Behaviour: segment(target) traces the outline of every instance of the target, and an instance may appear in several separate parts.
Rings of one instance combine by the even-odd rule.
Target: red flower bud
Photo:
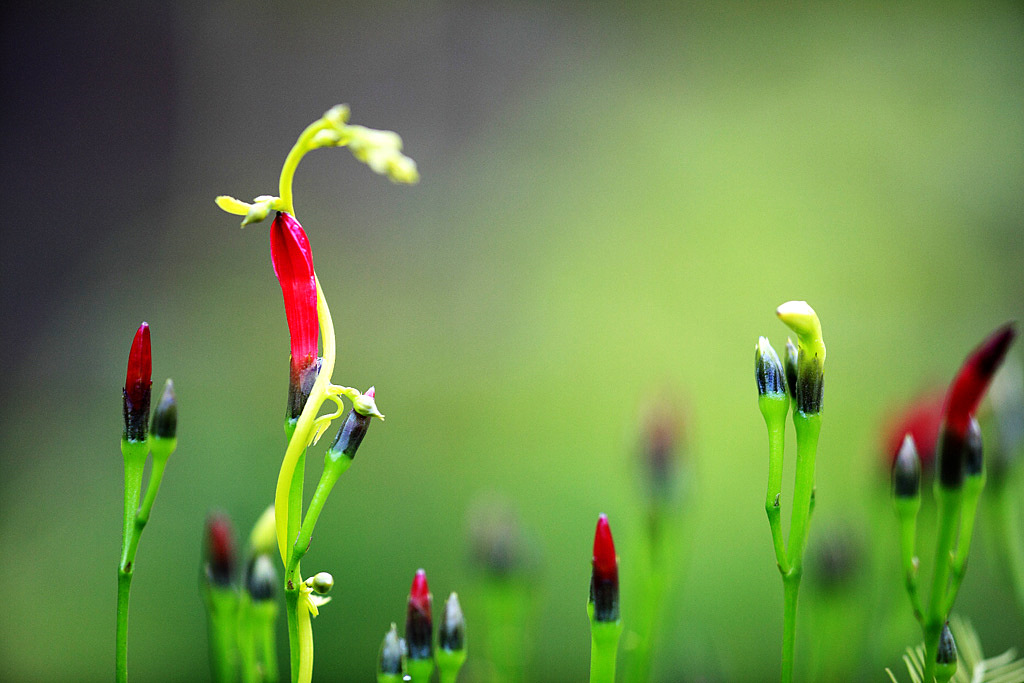
[[[125,426],[123,437],[131,441],[144,441],[147,437],[150,410],[152,361],[151,356],[150,331],[148,323],[143,322],[136,332],[129,355],[126,380],[123,392],[123,407]]]
[[[590,594],[590,601],[594,609],[594,619],[598,621],[611,622],[619,620],[619,597],[618,560],[606,514],[601,514],[596,527],[593,548],[592,571]]]
[[[1014,326],[1011,322],[999,328],[971,353],[951,384],[944,411],[946,426],[955,436],[962,440],[965,436],[971,419],[986,391],[996,371],[1001,364],[1016,334]]]
[[[432,596],[429,589],[424,569],[418,569],[412,583],[408,600],[407,615],[405,637],[409,659],[430,659],[432,655]]]
[[[232,528],[230,520],[225,514],[214,514],[207,518],[205,543],[206,547],[206,558],[205,571],[208,582],[213,585],[221,587],[227,587],[231,585],[235,572],[236,554]]]
[[[273,267],[282,289],[291,342],[290,385],[288,408],[289,418],[294,419],[300,414],[316,377],[317,367],[319,326],[318,327],[316,281],[309,241],[301,225],[288,213],[278,212],[270,230]]]

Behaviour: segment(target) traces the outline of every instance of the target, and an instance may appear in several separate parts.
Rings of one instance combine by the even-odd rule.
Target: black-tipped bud
[[[246,591],[254,602],[265,602],[273,599],[278,581],[277,574],[270,556],[260,553],[251,559],[246,569],[245,582]]]
[[[589,603],[593,610],[593,619],[598,622],[617,622],[620,616],[619,599],[620,595],[619,588],[618,559],[606,514],[600,514],[596,528],[593,546],[592,569],[589,598]]]
[[[984,467],[982,434],[980,426],[977,420],[972,417],[968,426],[965,442],[964,456],[964,466],[966,476],[971,477],[981,476]]]
[[[150,432],[154,437],[164,439],[176,439],[177,417],[177,409],[176,396],[172,380],[167,379],[161,397],[153,414]]]
[[[348,412],[344,422],[329,450],[329,455],[337,457],[342,453],[350,459],[354,458],[355,454],[361,443],[373,418],[368,415],[363,415],[353,409]]]
[[[402,667],[406,647],[403,640],[399,638],[396,624],[392,623],[390,629],[385,636],[382,643],[378,663],[378,673],[384,675],[401,676],[403,672]]]
[[[898,499],[909,499],[920,496],[921,465],[914,438],[908,433],[905,437],[893,465],[892,476],[893,495]]]
[[[950,680],[955,673],[957,668],[957,647],[947,621],[940,635],[938,646],[936,653],[936,676],[937,680]]]
[[[785,373],[789,396],[796,398],[798,369],[798,350],[791,338],[788,337],[785,350]]]
[[[457,594],[453,591],[445,602],[443,619],[439,632],[439,644],[441,649],[451,651],[462,651],[465,647],[465,620]]]
[[[759,395],[763,396],[767,394],[784,394],[787,390],[787,383],[786,374],[779,357],[767,338],[760,336],[755,349],[755,378]]]
[[[937,455],[937,466],[940,484],[946,490],[957,490],[962,487],[965,475],[966,441],[966,433],[961,435],[950,429],[944,424],[940,433]]]

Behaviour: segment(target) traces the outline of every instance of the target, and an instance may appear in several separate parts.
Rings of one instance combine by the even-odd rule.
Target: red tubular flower
[[[954,435],[963,438],[966,434],[970,421],[986,391],[996,371],[1001,364],[1016,334],[1015,326],[1011,323],[1001,327],[994,332],[970,354],[951,385],[945,408],[945,418],[946,426]]]
[[[596,621],[613,622],[619,620],[619,597],[618,560],[606,514],[601,514],[596,527],[593,547],[592,572],[590,591],[590,602],[593,607],[593,617]]]
[[[147,437],[149,419],[152,381],[151,377],[152,367],[149,323],[143,322],[135,334],[129,356],[125,386],[123,390],[123,407],[125,427],[122,437],[130,441],[144,441]]]
[[[288,411],[288,419],[297,419],[302,410],[316,377],[317,369],[319,327],[318,323],[316,282],[310,246],[306,235],[301,225],[288,213],[278,212],[273,222],[270,232],[273,267],[282,289],[291,342],[291,354]]]
[[[212,585],[220,587],[227,587],[231,585],[235,572],[236,554],[232,526],[229,518],[222,514],[213,514],[207,519],[206,530],[206,557],[205,572],[208,582]]]
[[[965,474],[964,469],[969,428],[972,417],[1016,335],[1012,322],[997,329],[970,354],[951,384],[944,408],[944,419],[938,453],[938,467],[940,482],[946,489],[957,489],[962,485]]]
[[[405,637],[409,659],[432,659],[432,596],[429,589],[424,569],[418,569],[412,583],[408,600],[407,615]]]

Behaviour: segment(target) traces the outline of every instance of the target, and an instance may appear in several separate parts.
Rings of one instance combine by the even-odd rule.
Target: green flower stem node
[[[901,563],[905,581],[905,587],[912,605],[916,619],[920,622],[923,618],[923,612],[918,585],[919,561],[916,555],[916,538],[917,518],[921,503],[920,496],[908,498],[895,498],[895,506],[900,528]]]
[[[947,615],[950,613],[966,571],[967,562],[979,503],[985,484],[986,475],[984,469],[980,473],[966,476],[962,492],[961,515],[957,548],[952,562],[951,573],[951,582],[942,611]]]
[[[945,608],[948,585],[952,567],[954,545],[963,495],[961,489],[950,489],[943,487],[936,476],[934,489],[938,510],[938,535],[936,545],[933,578],[928,608],[923,626],[926,653],[925,680],[929,681],[935,676],[936,656],[942,629],[949,615],[941,611]]]
[[[428,683],[433,673],[435,666],[433,659],[408,659],[406,663],[407,674],[412,683]]]
[[[590,683],[614,683],[616,672],[616,664],[619,641],[623,628],[622,619],[612,622],[601,622],[594,620],[592,614],[593,608],[588,604],[588,609],[591,613],[591,646]]]
[[[238,618],[239,596],[233,588],[209,585],[206,590],[209,636],[209,653],[211,670],[215,683],[235,683],[238,675],[238,659],[237,655],[238,637]]]
[[[467,659],[467,652],[465,649],[459,650],[450,650],[439,648],[435,651],[435,659],[439,674],[440,683],[454,683],[457,679],[459,671]]]

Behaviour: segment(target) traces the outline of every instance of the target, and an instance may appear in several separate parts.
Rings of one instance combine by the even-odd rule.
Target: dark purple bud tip
[[[915,442],[913,436],[908,433],[905,437],[893,465],[892,475],[893,493],[897,499],[908,499],[920,496],[921,466]]]
[[[409,659],[430,659],[432,655],[432,597],[430,593],[424,569],[419,569],[416,574],[412,583],[408,600],[405,638]]]
[[[941,666],[955,666],[957,662],[957,650],[953,636],[949,627],[949,623],[945,622],[940,637],[938,647],[936,654],[936,663]]]
[[[165,384],[164,390],[153,414],[151,432],[154,437],[165,439],[176,439],[177,415],[177,409],[176,396],[172,380],[168,379]]]
[[[150,331],[148,323],[142,322],[134,337],[129,356],[125,385],[123,391],[123,407],[125,426],[123,437],[130,441],[145,441],[147,437],[151,395],[151,379],[152,369]]]
[[[619,595],[618,560],[606,514],[601,514],[596,527],[593,548],[592,573],[590,591],[590,601],[594,609],[594,620],[602,622],[613,622],[619,620]]]

